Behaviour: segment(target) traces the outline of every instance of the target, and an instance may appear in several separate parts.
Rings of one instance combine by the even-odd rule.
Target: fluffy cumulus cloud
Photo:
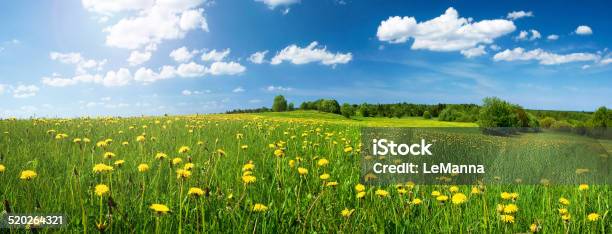
[[[19,85],[12,90],[13,97],[18,98],[26,98],[35,96],[39,90],[39,89],[37,86],[33,85]]]
[[[128,85],[133,78],[130,71],[125,68],[121,68],[116,71],[111,70],[106,73],[106,75],[93,74],[81,74],[73,76],[68,78],[59,76],[60,75],[55,74],[49,77],[42,77],[42,83],[48,86],[58,87],[62,87],[76,85],[80,83],[89,83],[100,84],[108,87],[123,86]]]
[[[240,64],[236,62],[215,62],[210,65],[210,67],[205,71],[208,73],[212,75],[237,75],[242,73],[246,71],[246,68]]]
[[[527,40],[532,41],[541,38],[541,34],[536,30],[532,29],[528,31],[520,31],[519,35],[515,38],[518,40]],[[531,35],[531,36],[528,35],[532,34]]]
[[[479,45],[479,46],[472,48],[464,50],[461,50],[461,54],[468,58],[471,58],[481,56],[487,53],[484,45]]]
[[[172,66],[164,66],[158,70],[160,72],[156,72],[150,69],[142,67],[137,70],[134,74],[134,80],[139,82],[148,83],[152,83],[161,80],[170,79],[175,77],[177,72],[176,73],[176,69]]]
[[[514,20],[526,17],[532,17],[534,16],[533,12],[529,11],[524,11],[520,10],[522,11],[515,11],[508,13],[506,18],[512,20]]]
[[[581,25],[576,28],[575,33],[579,35],[591,35],[593,33],[591,28],[588,26],[585,25]]]
[[[381,22],[377,31],[377,37],[380,41],[392,43],[406,43],[411,37],[414,41],[411,48],[415,50],[420,49],[435,51],[461,51],[476,48],[481,44],[491,44],[497,38],[512,32],[517,28],[512,21],[504,19],[499,19],[475,21],[470,18],[462,18],[453,7],[446,9],[445,13],[433,19],[418,23],[414,17],[406,16],[402,17],[398,16],[393,16]]]
[[[552,65],[568,63],[575,62],[598,61],[601,57],[599,55],[591,53],[582,53],[560,54],[553,53],[545,51],[541,49],[536,49],[527,51],[520,47],[518,47],[511,50],[507,49],[494,55],[493,60],[496,61],[523,61],[532,60],[539,61],[540,64],[547,65]]]
[[[206,61],[220,61],[227,57],[230,53],[232,51],[228,48],[224,49],[226,50],[216,51],[218,50],[214,49],[208,52],[203,53],[201,57],[201,60]]]
[[[200,51],[196,50],[189,51],[185,46],[181,47],[172,51],[169,56],[174,60],[177,62],[188,62]]]
[[[551,41],[558,40],[559,38],[559,36],[555,34],[550,34],[552,35],[547,36],[547,39]]]
[[[232,90],[232,92],[237,93],[245,92],[245,88],[244,90],[243,88],[239,86],[239,87],[236,88]]]
[[[259,51],[252,54],[250,56],[248,59],[250,62],[257,64],[263,64],[261,63],[265,62],[265,57],[268,52],[268,50],[264,50],[266,51]]]
[[[266,5],[271,9],[273,9],[279,6],[289,6],[300,2],[300,0],[255,0],[256,2],[260,2],[265,4]]]
[[[198,29],[208,32],[208,25],[204,15],[204,10],[197,7],[202,4],[204,0],[130,0],[124,1],[110,0],[83,0],[83,6],[88,10],[101,14],[105,14],[124,13],[125,17],[118,20],[115,24],[111,25],[103,30],[107,33],[106,40],[106,44],[113,47],[131,49],[136,49],[148,46],[155,46],[165,40],[171,40],[184,38],[187,32]]]
[[[198,77],[203,76],[206,74],[206,70],[207,70],[205,66],[198,64],[194,62],[184,64],[180,64],[177,69],[177,74],[181,76],[182,77]]]
[[[319,62],[324,65],[330,65],[334,66],[338,64],[345,64],[352,60],[352,53],[335,53],[327,51],[327,47],[318,47],[318,42],[314,41],[307,46],[303,48],[298,46],[294,44],[288,46],[281,51],[276,54],[271,60],[271,64],[276,65],[281,63],[284,61],[288,61],[294,64],[305,64],[313,62]]]
[[[127,60],[130,66],[134,66],[139,65],[149,60],[150,60],[151,56],[152,56],[151,52],[147,51],[143,52],[136,51],[132,51],[128,59]]]
[[[83,56],[79,53],[73,52],[66,53],[56,52],[51,52],[49,56],[51,60],[58,61],[61,63],[66,64],[75,65],[75,73],[80,74],[87,73],[88,70],[102,70],[104,65],[106,64],[107,60],[100,60],[88,59]]]
[[[289,87],[277,86],[273,86],[271,85],[266,88],[267,91],[274,92],[287,92],[293,90],[293,88]]]
[[[129,70],[124,68],[120,68],[119,70],[115,71],[108,71],[102,81],[103,85],[108,87],[117,86],[124,86],[128,84],[132,80],[132,76]]]

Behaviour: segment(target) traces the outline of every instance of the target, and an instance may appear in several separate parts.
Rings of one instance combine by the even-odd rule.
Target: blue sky
[[[483,97],[496,96],[532,109],[593,110],[599,106],[612,106],[612,54],[608,48],[612,39],[610,9],[612,4],[606,1],[573,2],[509,1],[502,3],[483,1],[414,1],[296,0],[103,0],[35,1],[2,1],[0,8],[4,10],[0,22],[0,117],[54,117],[177,114],[222,112],[230,109],[270,106],[274,95],[282,94],[297,105],[304,100],[331,98],[350,103],[479,103]]]

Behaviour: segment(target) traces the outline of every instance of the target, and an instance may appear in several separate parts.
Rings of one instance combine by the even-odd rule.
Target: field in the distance
[[[388,119],[384,118],[364,118],[349,120],[337,115],[312,112],[129,118],[46,120],[0,120],[0,199],[5,200],[4,210],[19,213],[62,213],[68,216],[69,223],[60,229],[43,229],[47,231],[98,232],[98,228],[113,233],[149,233],[158,231],[166,233],[221,232],[295,233],[300,232],[407,232],[458,233],[506,232],[510,233],[536,231],[547,233],[609,233],[612,227],[610,215],[612,196],[609,186],[590,185],[562,186],[522,185],[482,186],[421,185],[405,184],[380,187],[359,185],[360,163],[360,126],[391,127],[474,127],[474,123],[455,123],[417,118]],[[35,175],[22,172],[32,170]]]

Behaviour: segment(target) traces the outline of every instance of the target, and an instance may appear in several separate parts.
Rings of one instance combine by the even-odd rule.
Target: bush
[[[425,111],[423,114],[423,118],[426,119],[431,119],[432,117],[431,113],[429,111]]]
[[[558,131],[566,132],[570,132],[572,129],[572,125],[568,122],[564,120],[559,120],[561,121],[556,121],[551,125],[551,129]]]
[[[447,107],[441,111],[437,119],[441,121],[462,122],[475,122],[477,119],[478,110],[477,107],[468,107],[461,105],[447,105]]]
[[[593,127],[598,128],[607,128],[608,124],[608,123],[612,117],[606,107],[601,107],[597,109],[597,110],[593,115],[591,121]]]
[[[340,110],[341,114],[345,117],[348,118],[351,116],[355,115],[355,112],[354,107],[347,103],[345,103],[341,106]]]
[[[279,95],[274,98],[272,109],[275,112],[282,112],[287,110],[287,102],[283,95]]]
[[[514,129],[511,127],[518,127],[518,120],[516,112],[516,108],[519,107],[511,104],[498,98],[493,97],[483,99],[483,105],[480,111],[478,123],[479,125],[485,133],[495,135],[507,135],[515,133]]]
[[[540,126],[544,128],[550,128],[552,125],[556,120],[554,118],[550,117],[546,117],[541,120],[540,121]]]

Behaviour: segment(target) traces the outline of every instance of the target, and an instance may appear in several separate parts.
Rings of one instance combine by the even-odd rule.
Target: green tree
[[[287,101],[284,96],[280,95],[279,95],[274,98],[272,109],[275,112],[282,112],[287,110]]]
[[[331,99],[325,99],[325,100],[320,101],[318,110],[324,112],[339,114],[340,114],[340,107],[339,103],[335,100]]]
[[[603,107],[598,108],[596,112],[592,116],[591,120],[593,127],[598,128],[606,128],[608,127],[608,123],[612,117],[612,115],[610,115],[609,111],[605,106],[601,106]]]
[[[511,134],[516,132],[511,127],[519,127],[519,123],[516,110],[521,106],[513,105],[505,101],[495,97],[488,97],[483,99],[483,105],[480,110],[479,117],[477,122],[483,131],[488,134],[501,135],[506,135]]]
[[[424,111],[423,116],[424,119],[431,119],[432,117],[431,113],[428,111]]]
[[[355,115],[355,111],[352,105],[348,104],[349,103],[345,103],[341,106],[340,111],[341,113],[344,117],[349,118],[354,115]]]

